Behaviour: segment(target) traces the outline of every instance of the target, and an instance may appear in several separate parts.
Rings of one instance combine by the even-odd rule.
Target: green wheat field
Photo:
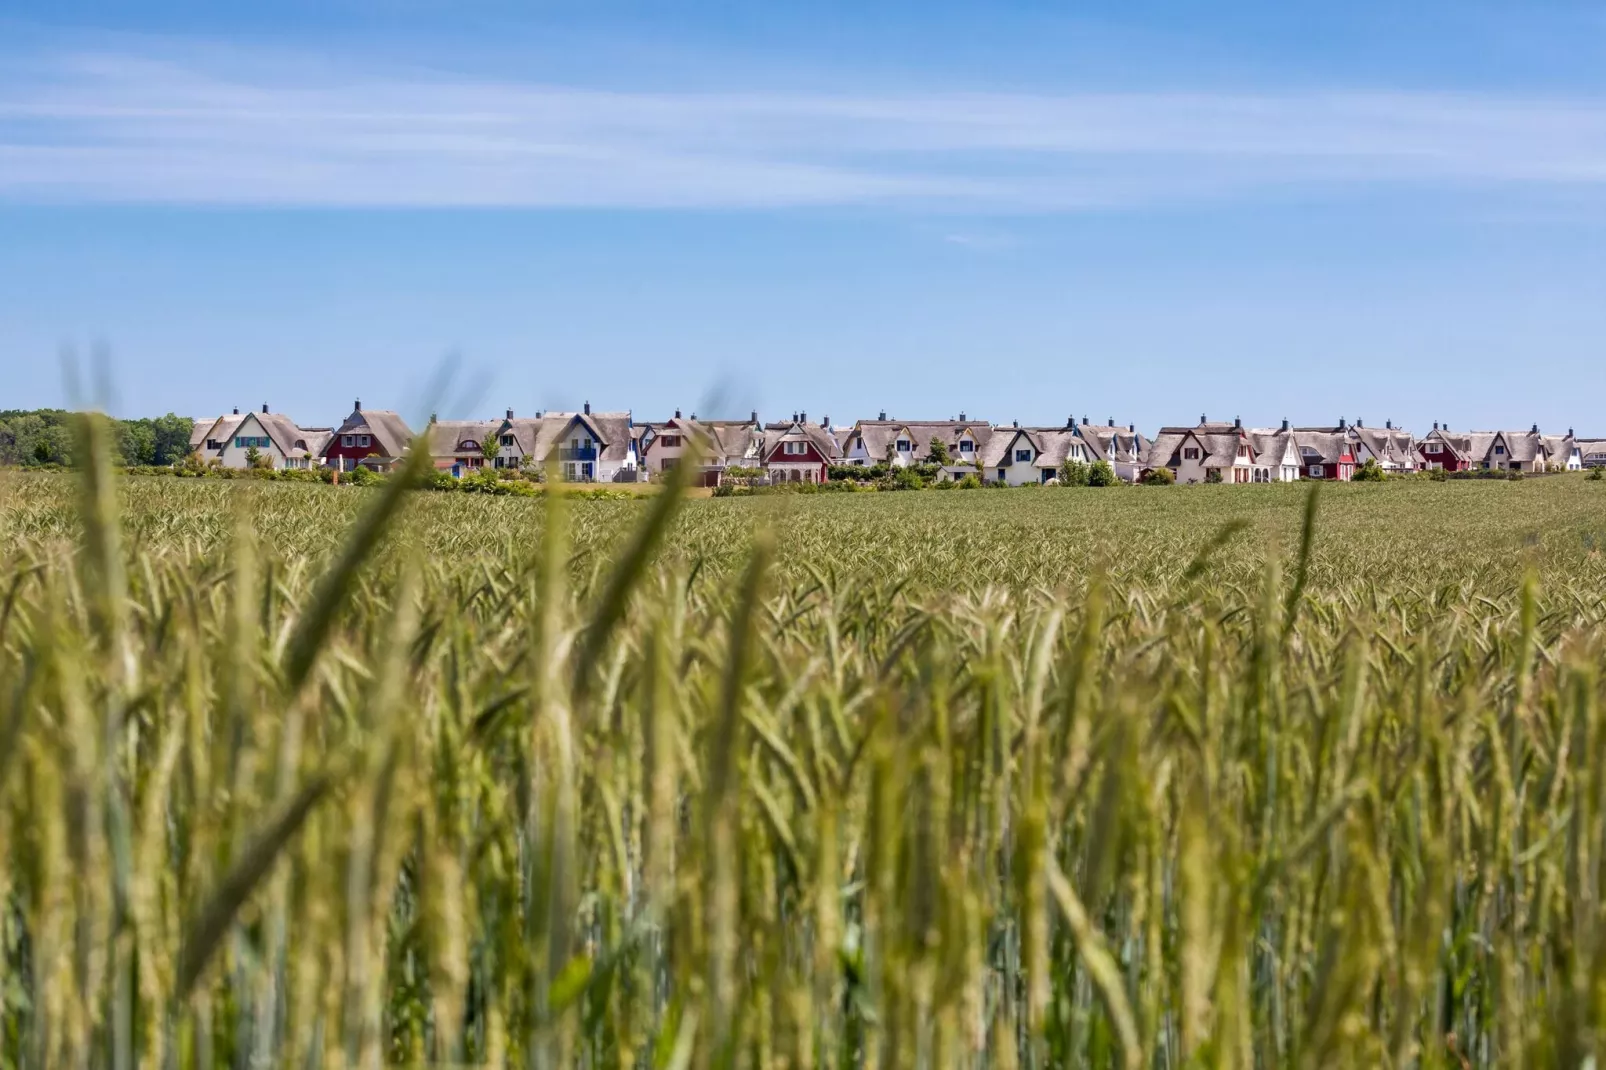
[[[1606,1046],[1606,647],[1606,483],[1568,476],[1489,482],[1366,485],[1061,489],[684,500],[673,492],[636,501],[495,498],[420,491],[114,476],[102,442],[81,474],[0,476],[0,1067],[212,1068],[461,1065],[556,1067],[1417,1067],[1597,1065]]]

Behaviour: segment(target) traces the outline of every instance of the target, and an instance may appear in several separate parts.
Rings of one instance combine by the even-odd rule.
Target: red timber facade
[[[1452,472],[1471,469],[1482,463],[1482,457],[1474,458],[1471,453],[1470,436],[1464,434],[1452,436],[1436,420],[1433,429],[1417,443],[1417,451],[1424,469],[1437,468]]]
[[[351,471],[360,465],[382,471],[387,470],[403,455],[411,440],[411,432],[398,414],[387,410],[364,410],[357,399],[352,412],[332,435],[322,454],[323,464],[344,471]]]
[[[1299,455],[1301,477],[1305,479],[1335,481],[1350,481],[1355,473],[1356,461],[1347,423],[1341,420],[1336,428],[1295,428],[1293,432],[1294,443]]]
[[[812,424],[801,418],[795,422],[769,424],[764,431],[762,462],[770,482],[804,482],[823,483],[827,481],[829,464],[839,453],[828,433],[819,424]]]

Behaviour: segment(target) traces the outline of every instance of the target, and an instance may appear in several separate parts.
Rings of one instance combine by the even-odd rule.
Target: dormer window
[[[1506,451],[1503,445],[1499,445],[1497,444],[1494,448],[1494,453],[1497,455],[1504,455]]]
[[[1015,462],[1029,463],[1033,459],[1031,450],[1029,448],[1025,449],[1017,449],[1015,452]]]
[[[462,451],[478,450],[482,447],[476,440],[464,440],[458,444],[458,449]]]
[[[967,439],[959,442],[958,447],[960,453],[972,453],[974,450],[974,443]]]
[[[912,448],[912,444],[910,440],[901,438],[897,440],[896,446],[897,452],[904,453],[910,452]]]
[[[1200,451],[1198,447],[1188,447],[1183,449],[1183,457],[1187,460],[1195,460],[1199,459]]]

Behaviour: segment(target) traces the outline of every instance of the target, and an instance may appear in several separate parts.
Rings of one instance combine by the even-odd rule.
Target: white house
[[[1297,482],[1300,477],[1301,458],[1288,422],[1284,420],[1280,428],[1268,429],[1251,429],[1249,435],[1254,454],[1252,483]]]
[[[984,421],[969,421],[963,412],[956,421],[911,421],[889,420],[883,411],[877,420],[860,420],[839,440],[843,464],[869,467],[883,462],[899,467],[932,463],[932,441],[941,442],[947,454],[947,462],[942,468],[942,474],[950,479],[978,473],[978,463],[994,435],[1005,429],[996,429]]]
[[[318,463],[317,459],[330,439],[333,428],[301,428],[288,416],[269,412],[265,404],[261,411],[244,414],[226,438],[214,439],[222,444],[215,459],[224,467],[242,469],[250,467],[252,456],[258,457],[258,463],[273,469],[294,468],[310,469]],[[215,436],[218,432],[215,427],[210,434]]]
[[[995,428],[983,460],[983,475],[987,481],[1019,486],[1029,483],[1044,483],[1057,477],[1061,466],[1068,460],[1089,464],[1101,458],[1095,442],[1078,434],[1074,424],[1056,428],[1028,428],[1015,424]]]
[[[1215,481],[1246,484],[1254,482],[1254,448],[1239,419],[1232,423],[1210,422],[1202,418],[1196,427],[1162,427],[1151,445],[1143,466],[1146,471],[1165,466],[1171,469],[1177,483],[1202,483]]]

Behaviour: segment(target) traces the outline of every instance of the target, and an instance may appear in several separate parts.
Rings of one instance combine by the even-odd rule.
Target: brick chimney
[[[263,403],[261,408],[262,414],[269,414],[269,406],[267,403]]]
[[[515,412],[513,408],[510,407],[506,409],[506,419],[510,421],[514,419]]]
[[[589,401],[587,399],[584,403],[583,410],[585,415],[591,415],[591,406]]]
[[[1289,421],[1287,418],[1283,418],[1281,422],[1281,430],[1286,433],[1289,429]]]
[[[883,422],[887,420],[887,412],[884,410],[880,410],[878,420]]]

